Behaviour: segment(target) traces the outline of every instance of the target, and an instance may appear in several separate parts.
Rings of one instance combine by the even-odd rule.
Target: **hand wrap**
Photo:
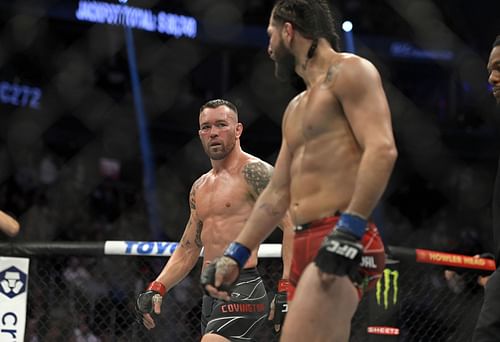
[[[201,275],[200,280],[203,289],[206,294],[209,295],[206,289],[206,284],[215,287],[215,279],[218,272],[222,273],[223,281],[221,285],[216,289],[218,290],[230,293],[239,276],[239,272],[244,266],[251,255],[251,250],[245,246],[237,242],[232,242],[226,249],[224,252],[223,257],[214,259],[203,271]],[[234,273],[235,266],[237,266],[237,274]],[[229,280],[226,278],[230,276]],[[224,280],[228,280],[225,283]]]
[[[226,249],[224,252],[224,256],[226,256],[234,260],[238,263],[239,268],[242,269],[249,258],[251,254],[251,253],[250,249],[243,245],[237,242],[232,242]]]
[[[229,256],[224,256],[220,258],[216,258],[209,264],[205,268],[202,272],[200,278],[200,282],[202,287],[205,294],[210,295],[206,289],[206,285],[210,285],[215,287],[215,277],[217,271],[222,272],[226,275],[229,267],[232,265],[238,272],[236,276],[232,282],[228,284],[223,282],[217,289],[220,291],[224,291],[230,293],[239,276],[239,270],[241,268],[236,268],[237,261]]]
[[[152,281],[146,289],[137,296],[135,308],[137,320],[141,325],[143,321],[143,314],[150,314],[154,312],[154,304],[158,302],[161,304],[164,295],[166,291],[165,287],[162,283],[157,281]]]

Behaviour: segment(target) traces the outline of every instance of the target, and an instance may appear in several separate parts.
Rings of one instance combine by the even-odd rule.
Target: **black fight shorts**
[[[266,291],[261,277],[256,268],[242,270],[231,295],[231,300],[227,302],[204,295],[203,299],[201,323],[202,334],[214,333],[222,336],[232,341],[254,341],[252,338],[265,321],[268,315],[269,305]]]

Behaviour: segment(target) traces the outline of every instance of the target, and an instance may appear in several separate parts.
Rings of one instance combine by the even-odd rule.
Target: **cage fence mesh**
[[[155,316],[156,328],[148,330],[136,322],[134,307],[135,298],[156,275],[165,262],[167,258],[118,256],[90,257],[62,256],[40,256],[31,258],[29,280],[28,314],[26,332],[26,341],[77,341],[79,336],[89,339],[92,334],[99,341],[200,341],[200,324],[202,289],[199,284],[200,262],[187,277],[169,292],[163,302],[161,315]],[[379,285],[364,296],[352,321],[351,341],[416,341],[469,341],[482,300],[482,288],[475,282],[477,274],[464,271],[454,284],[445,281],[442,267],[402,262],[396,271],[387,269]],[[281,275],[281,260],[274,258],[266,258],[259,261],[259,269],[271,300],[277,281]],[[400,327],[400,337],[367,334],[368,325]],[[258,332],[256,341],[278,341],[278,336],[273,330],[271,322],[267,322]]]
[[[196,39],[174,37],[133,29],[135,52],[153,156],[157,198],[146,202],[140,134],[136,118],[124,26],[76,21],[74,14],[80,3],[119,3],[115,1],[62,1],[0,0],[0,209],[11,213],[21,222],[21,233],[10,241],[92,241],[120,239],[179,239],[189,214],[188,195],[192,182],[211,167],[197,136],[199,106],[207,100],[220,96],[236,103],[245,129],[242,138],[243,149],[273,164],[280,146],[282,112],[298,89],[275,80],[273,62],[267,57],[265,31],[272,4],[268,1],[221,1],[214,7],[207,1],[129,1],[129,5],[195,16],[207,35]],[[499,1],[487,1],[466,11],[466,1],[457,6],[456,0],[386,1],[332,1],[336,15],[360,19],[355,25],[357,53],[373,62],[380,71],[391,111],[400,156],[378,211],[385,243],[471,254],[491,250],[491,193],[499,150],[498,117],[486,87],[486,58],[477,48],[481,40],[488,50],[495,33],[473,31],[494,21],[484,19],[499,12]],[[28,341],[75,341],[91,334],[102,341],[198,341],[201,292],[198,284],[199,266],[167,296],[156,329],[148,331],[134,323],[133,299],[154,278],[166,259],[131,257],[39,257],[31,257],[27,333]],[[445,281],[440,267],[402,263],[395,274],[362,300],[353,322],[351,341],[369,341],[377,339],[365,333],[369,322],[387,319],[401,327],[400,341],[468,341],[483,295],[472,274],[466,273],[452,284]],[[395,42],[413,42],[399,47],[421,51],[452,52],[454,60],[412,59],[390,55],[371,35],[381,35]],[[270,292],[280,274],[279,260],[262,258],[260,268]],[[153,236],[151,207],[156,208],[161,236]],[[276,341],[270,324],[261,331],[259,341]],[[250,34],[244,39],[246,24],[259,25],[263,38]],[[389,300],[396,290],[397,305]]]

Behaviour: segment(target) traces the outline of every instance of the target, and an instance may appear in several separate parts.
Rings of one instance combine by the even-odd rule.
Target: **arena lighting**
[[[124,25],[131,28],[144,30],[154,32],[154,31],[179,38],[180,37],[196,38],[197,34],[197,22],[195,18],[161,11],[155,15],[152,10],[129,6],[125,4],[114,4],[98,1],[89,1],[83,0],[79,2],[75,15],[76,20],[102,24],[117,25]],[[119,2],[126,2],[125,0]]]
[[[353,25],[351,21],[345,20],[342,24],[342,28],[344,32],[344,42],[346,52],[355,53],[354,39],[352,29],[353,31]]]
[[[409,43],[403,42],[393,42],[390,46],[390,54],[395,57],[407,58],[416,59],[441,60],[449,61],[454,59],[454,55],[453,51],[447,50],[430,50],[420,49],[416,47]]]
[[[351,32],[353,28],[353,25],[351,21],[344,21],[342,24],[342,28],[344,31],[345,32]]]

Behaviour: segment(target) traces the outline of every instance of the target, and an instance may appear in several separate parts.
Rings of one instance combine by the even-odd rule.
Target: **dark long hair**
[[[272,14],[274,20],[280,23],[289,22],[305,37],[313,40],[313,44],[317,44],[318,38],[325,38],[335,50],[339,52],[340,46],[340,39],[335,27],[335,21],[327,1],[323,0],[278,0],[274,6]]]

